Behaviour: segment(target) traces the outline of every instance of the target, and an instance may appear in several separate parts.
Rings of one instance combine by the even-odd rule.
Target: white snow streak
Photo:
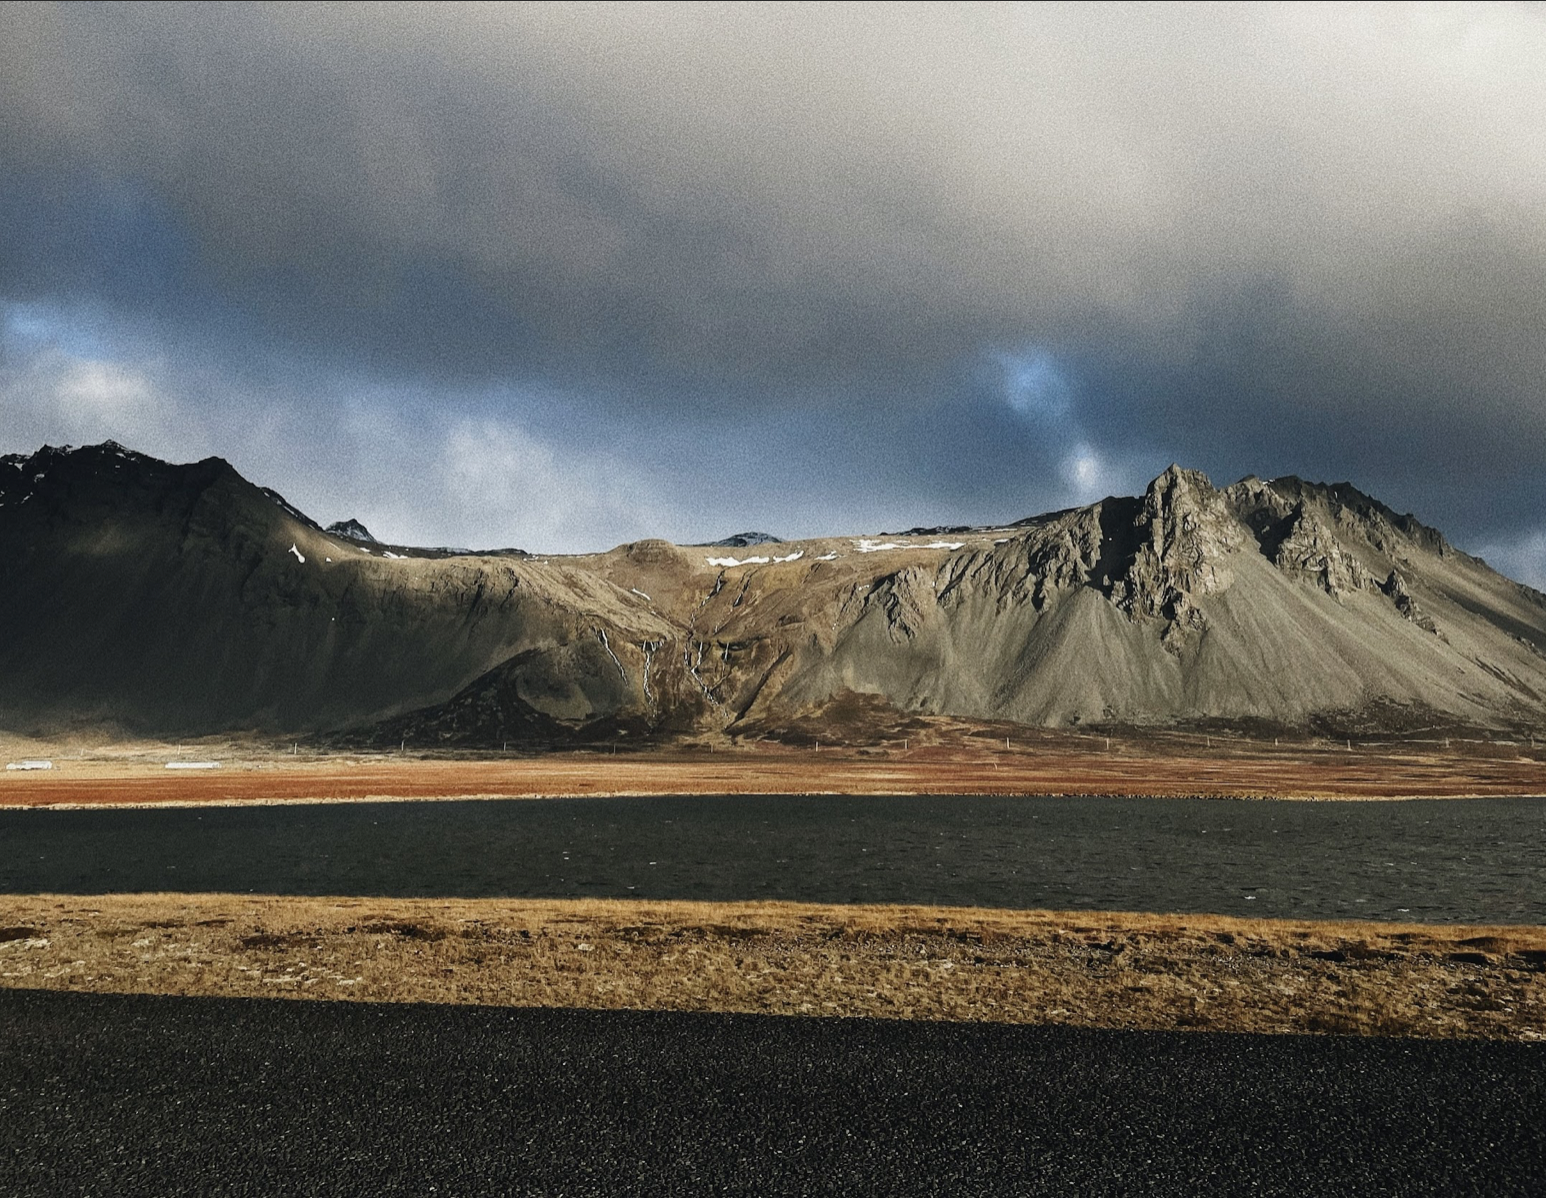
[[[597,631],[600,642],[619,670],[620,674],[626,683],[628,676],[625,669],[615,653],[611,648],[605,630],[599,629]]]
[[[871,539],[861,539],[854,542],[858,552],[863,553],[891,550],[915,549],[946,550],[955,550],[964,547],[964,542],[937,541],[921,545],[910,545],[892,541],[882,542]]]
[[[296,544],[293,543],[288,552],[294,555],[299,563],[304,564],[306,560],[305,556],[297,548]]]

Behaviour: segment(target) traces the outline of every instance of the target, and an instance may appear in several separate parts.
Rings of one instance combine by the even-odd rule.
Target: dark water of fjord
[[[1021,908],[1133,910],[1250,916],[1546,924],[1546,798],[1340,802],[966,796],[670,796],[517,801],[487,800],[186,808],[0,812],[0,892],[81,894],[154,891],[457,897],[587,897],[935,904]]]

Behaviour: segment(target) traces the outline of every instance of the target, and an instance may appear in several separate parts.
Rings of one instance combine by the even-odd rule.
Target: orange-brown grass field
[[[1144,1028],[1537,1040],[1546,1038],[1546,929],[1240,920],[1226,917],[757,903],[281,898],[214,895],[0,896],[0,985],[57,990],[767,1013]]]
[[[1020,730],[1018,735],[950,734],[947,728],[922,743],[901,741],[856,747],[762,741],[732,745],[727,742],[619,751],[603,749],[542,754],[444,754],[283,751],[243,742],[76,748],[33,742],[0,742],[0,755],[53,759],[52,771],[0,773],[0,806],[188,803],[455,797],[702,793],[994,793],[1369,799],[1546,794],[1546,742],[1292,742],[1198,735],[1097,736]],[[167,770],[167,760],[216,759],[217,770]]]

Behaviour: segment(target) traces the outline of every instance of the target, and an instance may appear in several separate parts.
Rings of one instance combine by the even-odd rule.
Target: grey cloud
[[[1430,307],[1452,291],[1422,265],[1474,216],[1538,218],[1543,150],[1527,115],[1545,102],[1542,22],[1525,11],[1242,10],[631,8],[334,10],[285,8],[33,10],[7,18],[6,141],[30,158],[79,157],[98,170],[141,177],[193,225],[216,268],[255,285],[299,270],[316,299],[364,307],[422,263],[443,263],[565,347],[618,319],[644,351],[718,371],[840,369],[854,349],[833,343],[849,331],[869,334],[883,359],[961,352],[986,334],[1068,333],[1099,312],[1168,337],[1196,297],[1241,276],[1281,275],[1315,304]]]
[[[1546,141],[1546,20],[1527,7],[636,6],[9,8],[0,14],[0,156],[58,194],[56,225],[102,181],[122,181],[144,210],[138,224],[189,248],[163,306],[171,324],[314,357],[336,374],[424,380],[426,397],[510,383],[537,424],[569,414],[603,430],[662,431],[673,420],[813,421],[897,496],[914,480],[942,507],[1002,503],[1022,452],[1023,474],[1051,480],[1083,439],[1126,471],[1177,456],[1225,474],[1279,467],[1349,475],[1452,510],[1476,537],[1504,527],[1510,517],[1457,501],[1433,475],[1491,474],[1513,503],[1539,503],[1546,430]],[[1040,350],[1076,375],[1069,418],[1057,427],[1018,423],[983,394],[982,362]],[[0,290],[46,296],[63,287],[60,263],[0,234]],[[1000,459],[987,491],[937,477],[960,455]],[[80,270],[74,297],[132,307],[134,291]],[[887,455],[859,446],[871,421],[892,425]]]

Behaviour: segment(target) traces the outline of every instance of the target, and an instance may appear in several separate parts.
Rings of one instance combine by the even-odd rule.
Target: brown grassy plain
[[[1022,729],[1011,732],[939,725],[919,741],[859,745],[718,742],[617,751],[598,749],[540,754],[407,754],[301,751],[294,755],[246,741],[74,748],[35,742],[0,743],[7,760],[25,756],[54,757],[55,770],[0,773],[0,806],[259,802],[492,796],[509,797],[697,793],[982,793],[1369,799],[1546,794],[1546,746],[1526,742],[1289,742],[1226,736],[1136,734],[1108,737]],[[170,772],[164,762],[178,757],[218,759],[221,769]]]
[[[169,895],[0,897],[0,986],[82,991],[737,1012],[1054,1024],[1091,1027],[1546,1040],[1546,929],[1240,920],[1226,917],[761,903],[300,898]]]

